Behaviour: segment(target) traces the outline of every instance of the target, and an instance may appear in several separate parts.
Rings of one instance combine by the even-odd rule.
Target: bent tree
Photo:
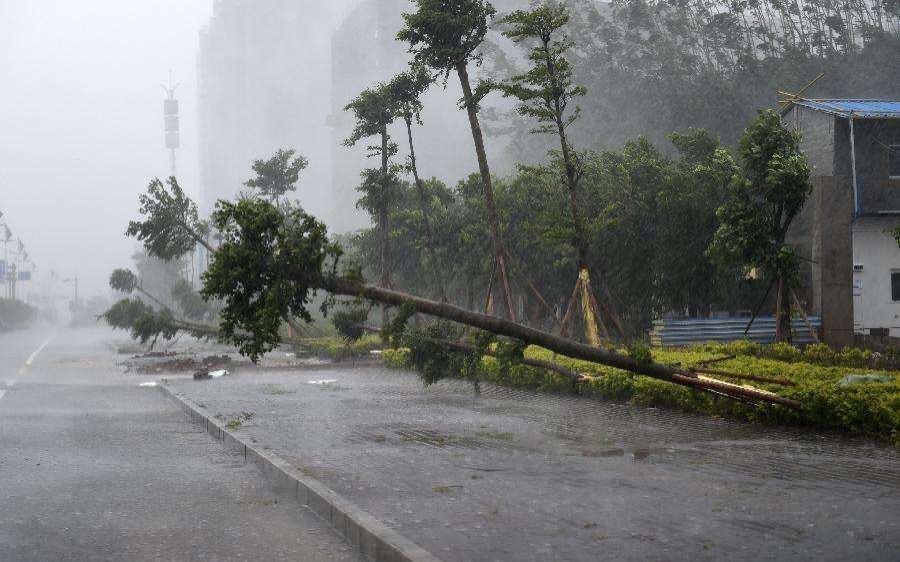
[[[421,98],[434,81],[430,73],[420,65],[413,65],[408,71],[397,75],[387,85],[392,100],[395,105],[397,113],[404,121],[407,133],[409,153],[409,169],[413,177],[423,224],[425,246],[427,251],[435,283],[442,302],[447,300],[435,246],[434,233],[430,209],[430,201],[423,182],[420,177],[414,143],[412,125],[414,121],[421,126],[421,112],[423,108]]]
[[[777,284],[776,311],[776,341],[792,341],[791,324],[793,290],[799,285],[799,258],[794,250],[785,240],[790,225],[801,210],[811,191],[809,166],[799,147],[800,135],[786,127],[777,113],[766,111],[760,113],[741,138],[738,153],[743,173],[734,175],[728,188],[726,200],[717,212],[720,224],[709,250],[712,257],[721,263],[740,265],[747,270],[758,269],[770,280],[770,288]]]
[[[150,182],[147,192],[139,197],[140,213],[148,218],[144,221],[131,221],[126,231],[126,236],[135,238],[144,244],[149,255],[168,261],[192,252],[198,243],[212,254],[214,250],[204,237],[204,232],[208,231],[208,226],[200,220],[196,204],[184,193],[174,176],[168,178],[166,185],[156,177]]]
[[[387,288],[391,287],[390,221],[390,210],[396,178],[389,159],[397,153],[397,145],[391,141],[387,128],[396,119],[395,108],[388,85],[380,84],[374,88],[366,89],[346,106],[345,110],[353,112],[356,118],[356,125],[350,137],[343,142],[347,146],[354,146],[363,139],[375,136],[379,137],[381,143],[368,147],[370,157],[380,157],[380,169],[368,169],[363,171],[362,176],[363,181],[358,190],[362,192],[363,196],[358,205],[368,210],[375,216],[377,224],[380,270],[380,286]],[[388,311],[385,307],[382,312],[382,323],[388,324]]]
[[[469,64],[481,64],[481,56],[475,52],[483,42],[488,30],[488,22],[496,13],[494,7],[484,0],[414,0],[417,12],[402,14],[406,25],[398,34],[398,39],[407,42],[416,62],[442,73],[446,76],[456,71],[463,93],[462,105],[467,110],[482,182],[484,202],[491,238],[493,261],[499,278],[504,304],[508,318],[515,321],[516,315],[508,272],[508,263],[499,215],[495,201],[492,180],[478,114],[481,99],[486,91],[473,92],[469,75]]]
[[[170,310],[170,307],[153,295],[144,289],[140,280],[130,269],[120,268],[113,271],[110,276],[109,283],[110,287],[116,291],[130,295],[136,291],[156,304],[162,309]]]
[[[600,330],[608,338],[609,334],[598,310],[598,302],[593,292],[588,261],[588,237],[586,224],[579,198],[579,183],[583,173],[581,159],[568,140],[567,129],[580,117],[580,108],[576,106],[570,110],[570,104],[577,97],[585,95],[586,89],[574,84],[572,67],[566,55],[575,44],[561,33],[571,17],[565,5],[542,5],[530,11],[517,10],[503,18],[500,23],[507,25],[504,35],[516,42],[531,44],[527,55],[532,67],[526,72],[512,77],[509,81],[498,85],[505,97],[513,97],[519,100],[518,112],[523,116],[535,119],[540,124],[531,131],[537,134],[557,134],[560,144],[560,152],[563,165],[563,182],[568,189],[573,230],[572,243],[577,255],[578,276],[573,294],[563,319],[563,331],[571,317],[575,302],[580,300],[587,340],[594,345],[600,345]],[[612,320],[620,335],[625,335],[620,319],[614,310],[608,287],[598,278],[605,294],[602,304],[608,318]]]

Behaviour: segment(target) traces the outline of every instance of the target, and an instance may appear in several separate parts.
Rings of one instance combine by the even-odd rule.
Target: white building
[[[809,260],[805,268],[806,299],[811,312],[822,317],[822,329],[826,341],[839,345],[851,343],[853,333],[900,336],[900,249],[893,233],[900,225],[900,101],[866,100],[815,100],[797,99],[784,112],[784,118],[803,135],[802,148],[812,166],[813,194],[790,233],[791,240]]]

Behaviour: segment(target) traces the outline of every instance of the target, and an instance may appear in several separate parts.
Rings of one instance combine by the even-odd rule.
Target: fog
[[[355,124],[344,106],[363,89],[387,80],[407,67],[406,45],[394,41],[408,0],[189,0],[0,0],[0,210],[16,241],[21,239],[37,268],[35,281],[22,284],[19,295],[29,299],[29,291],[70,295],[72,290],[59,280],[78,277],[82,297],[111,294],[106,283],[112,269],[129,266],[138,243],[122,236],[129,220],[137,216],[138,197],[151,179],[170,175],[169,156],[164,144],[162,104],[170,72],[180,104],[180,147],[177,151],[177,179],[206,215],[218,199],[235,197],[251,174],[251,161],[269,157],[278,148],[294,148],[310,160],[295,197],[336,234],[367,228],[372,219],[356,207],[360,171],[374,163],[366,158],[365,141],[353,149],[342,146]],[[798,64],[772,46],[753,52],[760,64],[744,65],[735,45],[756,43],[751,28],[732,28],[736,40],[720,45],[702,31],[681,29],[678,10],[668,12],[670,34],[654,35],[653,56],[632,58],[649,37],[623,13],[602,2],[579,0],[569,29],[585,48],[576,50],[576,82],[586,85],[588,95],[579,101],[586,111],[571,134],[578,148],[618,151],[628,140],[644,135],[664,153],[671,153],[670,132],[702,126],[731,148],[757,109],[773,106],[778,88],[798,88],[823,70],[829,73],[816,87],[819,94],[852,97],[890,96],[897,88],[893,73],[864,71],[897,51],[890,33],[862,50],[863,39],[836,40],[857,59],[812,52]],[[424,98],[423,125],[415,130],[421,176],[438,178],[450,186],[477,170],[468,123],[456,105],[461,93],[453,76],[445,89],[435,86]],[[509,114],[510,105],[493,96],[483,104],[488,156],[495,174],[509,174],[517,163],[542,163],[555,139],[527,134],[533,124]],[[522,51],[500,40],[496,28],[489,35],[485,71],[507,79],[512,69],[495,64],[522,57]],[[390,133],[399,146],[396,163],[406,160],[405,129],[397,122]],[[530,5],[530,0],[494,0],[500,14]],[[671,56],[698,38],[693,56]],[[601,13],[617,26],[613,32],[597,22]],[[895,33],[896,18],[884,25]],[[708,49],[722,51],[710,60]],[[768,33],[787,34],[777,26]]]
[[[196,112],[196,57],[199,31],[211,15],[213,0],[151,0],[139,1],[103,0],[0,0],[0,209],[15,238],[21,238],[42,280],[53,270],[61,277],[79,277],[82,295],[106,294],[106,279],[113,268],[129,264],[136,243],[122,236],[128,220],[135,216],[138,195],[152,177],[168,174],[168,155],[163,146],[162,84],[172,71],[182,112],[182,147],[178,153],[179,173],[188,189],[197,185]]]
[[[137,243],[122,236],[128,221],[136,216],[137,199],[151,178],[169,176],[169,156],[164,144],[162,102],[170,71],[180,105],[181,148],[177,150],[177,176],[182,186],[208,213],[217,198],[235,195],[249,175],[251,159],[268,157],[278,147],[293,147],[310,159],[299,194],[302,203],[337,232],[366,227],[369,219],[355,209],[355,185],[366,162],[363,149],[349,150],[340,144],[352,128],[352,119],[341,110],[358,91],[403,69],[406,63],[405,48],[392,40],[407,2],[367,3],[370,10],[379,12],[382,51],[345,40],[353,50],[341,54],[357,68],[344,68],[336,78],[330,65],[333,36],[360,1],[288,3],[277,0],[257,4],[234,0],[152,0],[132,1],[0,0],[0,176],[0,210],[14,237],[10,250],[20,238],[35,266],[35,282],[20,285],[20,298],[37,289],[70,295],[73,288],[60,285],[59,279],[79,277],[80,296],[108,295],[107,278],[111,269],[130,265]],[[455,181],[476,167],[470,151],[455,151],[450,158],[436,139],[441,137],[469,143],[467,122],[454,105],[460,94],[452,82],[449,91],[431,93],[424,118],[432,133],[422,136],[423,174]],[[367,24],[372,12],[354,13],[357,23]],[[205,108],[197,101],[205,95]],[[270,44],[259,42],[268,35]]]

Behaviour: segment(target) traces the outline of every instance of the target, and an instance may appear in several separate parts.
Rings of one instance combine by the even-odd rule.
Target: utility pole
[[[176,155],[176,149],[180,148],[179,106],[178,102],[174,95],[179,84],[172,85],[172,74],[170,70],[169,77],[169,86],[161,85],[167,96],[164,101],[165,145],[169,151],[170,163],[170,176],[177,176]]]
[[[0,280],[6,281],[5,297],[10,298],[9,279],[10,268],[9,267],[9,260],[8,243],[12,237],[12,234],[5,222],[0,222],[0,227],[3,227],[3,238],[4,256],[2,262],[0,265]],[[4,216],[4,212],[0,211],[0,220]]]

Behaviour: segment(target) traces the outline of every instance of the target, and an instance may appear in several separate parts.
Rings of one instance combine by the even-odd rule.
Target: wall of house
[[[854,135],[857,179],[859,195],[859,212],[864,215],[895,211],[900,212],[900,180],[888,177],[889,144],[900,144],[900,120],[888,120],[856,119],[854,123]],[[846,138],[846,150],[836,151],[836,167],[850,176],[851,165],[849,137],[849,122],[842,118],[841,129],[839,135]]]
[[[874,328],[890,328],[892,336],[900,336],[900,301],[893,301],[891,290],[891,271],[900,271],[900,249],[890,231],[900,226],[900,217],[860,217],[853,224],[853,254],[854,264],[862,265],[862,271],[853,273],[854,295],[854,320],[856,331],[865,333]]]
[[[853,249],[852,227],[853,213],[853,190],[849,175],[845,176],[835,175],[835,151],[841,140],[835,136],[838,125],[833,116],[795,106],[784,119],[802,133],[801,149],[808,159],[811,169],[812,192],[800,214],[794,219],[786,241],[793,246],[801,258],[801,287],[797,290],[798,297],[808,314],[820,317],[822,323],[821,334],[823,341],[839,348],[853,343],[853,322],[852,271]]]
[[[859,194],[860,214],[875,214],[886,211],[900,211],[900,179],[888,177],[888,145],[900,143],[900,120],[868,119],[854,119],[854,136],[857,182]],[[802,133],[801,149],[807,157],[812,170],[812,176],[840,176],[853,177],[849,119],[795,105],[784,119]]]
[[[801,149],[806,156],[812,171],[812,176],[829,176],[836,175],[835,168],[835,121],[834,116],[795,105],[784,119],[802,134]],[[850,175],[848,172],[842,175]]]

